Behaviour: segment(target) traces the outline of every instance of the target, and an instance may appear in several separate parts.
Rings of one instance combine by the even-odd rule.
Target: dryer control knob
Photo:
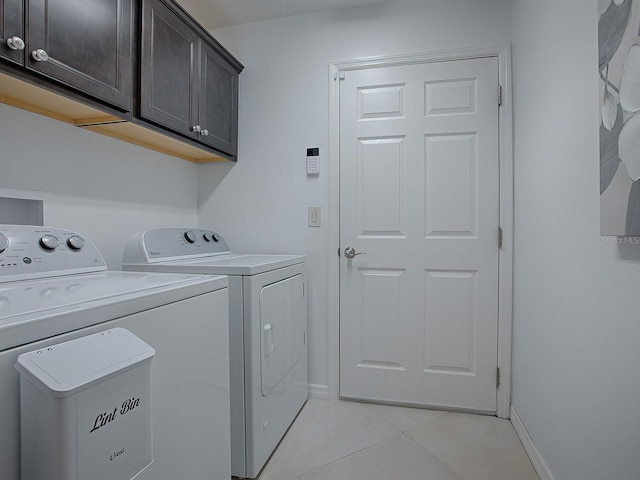
[[[187,231],[184,233],[184,237],[187,242],[192,244],[193,243],[196,241],[196,237],[193,231],[189,230],[191,231]]]
[[[8,239],[4,234],[0,233],[0,254],[4,253],[4,251],[8,248],[9,244],[9,240]]]
[[[216,234],[212,234],[212,240],[215,242],[219,242],[219,238]]]
[[[212,239],[212,237],[210,233],[207,232],[203,234],[203,237],[206,242],[210,242]]]
[[[59,242],[58,238],[52,235],[47,235],[43,236],[40,240],[40,244],[44,249],[49,250],[53,250],[57,248],[59,244]]]
[[[83,248],[84,244],[85,243],[83,238],[77,235],[72,235],[74,236],[69,237],[67,241],[67,245],[73,250],[79,250]]]

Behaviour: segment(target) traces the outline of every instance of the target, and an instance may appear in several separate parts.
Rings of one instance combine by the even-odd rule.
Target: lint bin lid
[[[33,383],[52,396],[63,397],[69,396],[151,360],[155,353],[153,348],[128,330],[121,328],[112,329],[22,354],[17,358],[16,369]]]

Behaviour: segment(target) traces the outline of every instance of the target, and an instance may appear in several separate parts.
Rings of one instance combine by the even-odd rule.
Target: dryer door
[[[306,303],[304,287],[304,276],[299,274],[265,286],[260,291],[261,364],[261,391],[263,396],[267,396],[303,355],[306,347]]]

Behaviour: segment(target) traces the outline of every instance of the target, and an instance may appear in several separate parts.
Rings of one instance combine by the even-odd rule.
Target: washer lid
[[[5,283],[0,285],[0,351],[20,345],[152,308],[224,288],[228,285],[228,278],[219,276],[203,276],[148,273],[116,272],[102,272]]]
[[[123,265],[124,270],[139,270],[160,271],[176,273],[207,274],[247,276],[259,274],[305,262],[307,257],[303,255],[270,255],[248,254],[228,254],[194,259],[178,260],[147,265]]]

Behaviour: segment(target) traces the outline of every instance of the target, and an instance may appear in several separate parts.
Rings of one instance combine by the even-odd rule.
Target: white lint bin
[[[15,366],[20,373],[21,431],[21,480],[131,480],[153,462],[151,423],[151,363],[155,350],[128,330],[119,328],[109,330],[20,355]]]

